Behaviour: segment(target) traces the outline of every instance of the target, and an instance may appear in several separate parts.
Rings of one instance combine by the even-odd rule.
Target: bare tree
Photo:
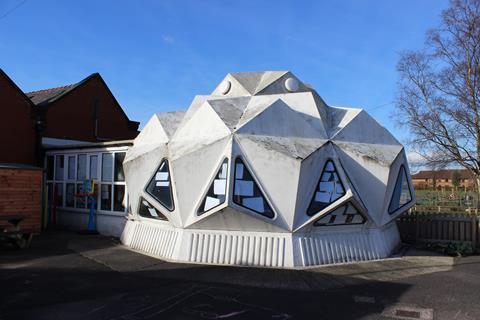
[[[469,170],[476,178],[478,192],[480,195],[480,0],[451,0],[448,8],[442,12],[440,26],[428,32],[425,48],[418,51],[409,51],[402,53],[397,67],[400,77],[395,116],[399,123],[409,128],[412,136],[410,143],[414,150],[424,157],[428,166],[443,167],[452,164],[457,164]]]

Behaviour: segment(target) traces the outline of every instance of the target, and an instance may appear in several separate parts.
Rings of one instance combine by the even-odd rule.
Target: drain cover
[[[410,318],[415,319],[420,319],[421,315],[422,314],[418,311],[405,310],[401,309],[397,309],[396,311],[396,315],[402,317]]]
[[[393,305],[386,308],[382,313],[383,316],[389,317],[394,319],[415,320],[415,319],[422,320],[433,320],[433,309],[423,308],[418,307],[414,305],[398,304],[397,305]]]

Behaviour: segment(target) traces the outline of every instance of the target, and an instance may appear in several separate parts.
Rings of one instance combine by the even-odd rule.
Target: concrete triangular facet
[[[230,75],[238,81],[242,86],[244,88],[252,95],[255,94],[257,86],[259,85],[265,73],[266,72],[242,72],[238,73],[231,73]]]
[[[235,129],[249,102],[252,97],[239,97],[235,98],[218,100],[209,100],[208,103],[212,108],[224,122],[227,127],[232,131]]]
[[[287,73],[287,71],[268,71],[263,74],[261,81],[258,84],[255,90],[255,94],[256,94],[261,91]]]

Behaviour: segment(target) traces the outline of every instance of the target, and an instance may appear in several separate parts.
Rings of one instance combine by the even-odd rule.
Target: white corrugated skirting
[[[243,234],[226,234],[204,233],[189,233],[190,243],[188,250],[188,262],[200,263],[238,265],[276,267],[284,267],[285,248],[286,236],[255,235],[247,233]]]
[[[383,230],[372,229],[365,232],[333,234],[318,234],[314,236],[294,236],[297,240],[300,248],[301,256],[301,266],[312,266],[330,264],[359,262],[387,258],[400,242],[400,239],[395,225],[393,223]]]
[[[181,262],[209,264],[251,266],[281,268],[306,267],[342,263],[347,263],[381,259],[388,257],[400,242],[398,232],[395,224],[391,224],[382,229],[369,229],[355,232],[298,234],[263,232],[253,232],[183,229],[174,228],[165,224],[128,220],[121,238],[125,245],[139,251],[165,260]]]

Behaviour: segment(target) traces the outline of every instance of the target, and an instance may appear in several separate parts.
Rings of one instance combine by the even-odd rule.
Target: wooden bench
[[[0,239],[4,239],[11,243],[15,246],[19,248],[27,248],[30,244],[33,236],[34,230],[30,229],[21,228],[20,226],[21,222],[25,219],[25,216],[19,215],[0,215]],[[9,223],[5,225],[1,222],[5,222]]]

